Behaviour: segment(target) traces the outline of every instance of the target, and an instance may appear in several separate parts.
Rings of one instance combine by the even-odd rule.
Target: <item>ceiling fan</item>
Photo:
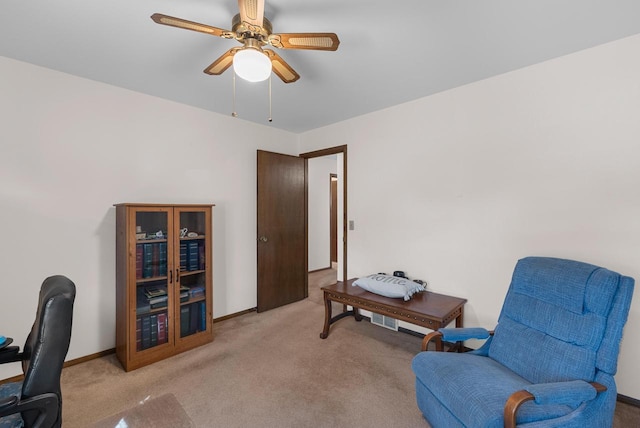
[[[235,39],[244,46],[231,48],[206,68],[204,72],[211,75],[220,75],[233,64],[236,74],[249,81],[259,81],[264,80],[273,72],[285,83],[291,83],[297,81],[300,77],[297,72],[274,51],[262,47],[267,46],[282,49],[300,49],[334,51],[338,49],[339,39],[335,33],[273,33],[271,23],[264,15],[264,0],[238,0],[238,4],[240,13],[233,17],[231,31],[174,17],[156,13],[151,16],[152,20],[157,23],[209,34],[229,39]]]

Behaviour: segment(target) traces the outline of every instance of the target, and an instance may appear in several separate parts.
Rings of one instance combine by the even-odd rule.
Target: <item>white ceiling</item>
[[[364,114],[624,37],[640,33],[640,0],[266,0],[265,15],[272,22],[274,32],[336,32],[341,42],[337,52],[283,50],[277,51],[301,76],[299,81],[285,85],[275,75],[272,83],[272,123],[269,123],[268,82],[250,84],[237,79],[236,111],[242,119],[299,133]],[[191,31],[155,24],[149,17],[156,12],[227,29],[238,10],[237,0],[0,0],[0,55],[67,73],[227,115],[233,111],[232,69],[219,76],[207,76],[202,70],[237,42]]]

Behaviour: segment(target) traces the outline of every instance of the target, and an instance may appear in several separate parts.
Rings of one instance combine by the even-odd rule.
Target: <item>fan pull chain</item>
[[[236,77],[235,72],[231,73],[233,74],[233,106],[232,117],[238,117],[238,115],[236,111]]]
[[[269,113],[268,122],[272,122],[272,89],[271,91],[272,85],[271,87],[272,80],[271,73],[269,76]]]

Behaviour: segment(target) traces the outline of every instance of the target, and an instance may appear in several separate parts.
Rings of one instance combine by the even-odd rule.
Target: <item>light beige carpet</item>
[[[168,393],[155,398],[149,396],[132,408],[106,418],[92,425],[92,428],[158,428],[162,427],[185,428],[193,428],[195,426],[173,394]]]
[[[374,427],[426,427],[425,423],[415,403],[414,380],[410,365],[411,359],[420,350],[419,338],[348,318],[335,323],[327,340],[320,339],[324,318],[324,308],[318,296],[319,291],[312,290],[308,299],[263,313],[252,313],[214,324],[214,342],[131,372],[124,372],[114,354],[64,369],[62,374],[63,424],[64,428],[86,428],[99,421],[133,408],[146,398],[172,394],[196,427]],[[155,428],[171,427],[173,425],[154,425]]]

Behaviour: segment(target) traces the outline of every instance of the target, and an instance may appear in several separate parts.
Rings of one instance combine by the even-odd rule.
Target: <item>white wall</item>
[[[411,278],[427,279],[431,290],[467,298],[465,325],[494,327],[516,260],[527,255],[546,255],[580,260],[607,267],[640,280],[640,58],[640,36],[635,36],[300,135],[300,151],[309,151],[325,147],[328,140],[334,145],[348,144],[348,218],[355,220],[355,230],[349,232],[348,263],[350,278],[381,271],[405,270]],[[617,379],[620,394],[640,399],[640,341],[640,298],[635,296],[621,349]]]
[[[337,174],[337,165],[336,156],[323,156],[325,157],[312,158],[308,160],[308,270],[311,271],[330,267],[330,174]]]
[[[65,274],[76,283],[77,290],[71,346],[67,358],[73,359],[115,347],[115,210],[112,204],[124,202],[191,203],[214,203],[214,318],[256,306],[256,150],[261,149],[290,154],[297,154],[297,135],[76,77],[0,57],[0,122],[2,130],[0,164],[1,259],[3,271],[3,307],[0,313],[1,334],[12,337],[22,346],[33,321],[39,288],[44,278],[54,274]],[[19,374],[19,366],[15,364],[0,369],[0,379]]]

